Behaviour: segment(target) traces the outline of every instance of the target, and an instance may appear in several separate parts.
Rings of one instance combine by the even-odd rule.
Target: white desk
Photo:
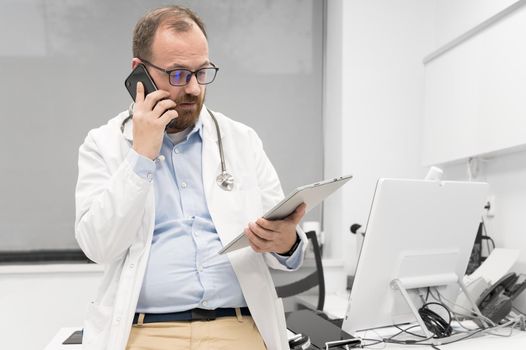
[[[437,348],[447,350],[493,350],[498,349],[513,350],[526,349],[526,332],[514,329],[511,336],[507,337],[489,334],[477,335],[473,337],[445,345],[439,345]],[[367,348],[374,349],[411,349],[415,350],[428,349],[432,348],[428,345],[410,345],[388,344],[381,343]],[[388,337],[394,334],[392,328],[384,330],[373,330],[365,332],[360,332],[359,336],[366,338],[376,339],[382,336]],[[510,329],[506,328],[493,332],[496,334],[506,335],[510,334]],[[397,339],[408,339],[403,334]]]
[[[515,329],[510,337],[502,337],[494,335],[484,335],[477,338],[466,339],[455,343],[439,346],[440,349],[453,350],[493,350],[497,349],[514,350],[522,350],[526,349],[526,333]],[[61,343],[75,331],[80,329],[80,327],[61,328],[44,350],[81,350],[81,345],[64,345]],[[367,349],[386,349],[413,350],[430,349],[429,345],[409,345],[387,344],[380,343]],[[387,336],[390,334],[384,330],[375,330],[359,334],[365,338],[378,338],[378,336]],[[504,329],[497,332],[500,334],[508,334],[510,329]]]

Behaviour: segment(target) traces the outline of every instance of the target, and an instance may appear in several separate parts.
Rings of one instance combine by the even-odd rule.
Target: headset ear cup
[[[497,324],[499,322],[507,316],[511,312],[512,308],[512,301],[510,297],[500,294],[495,296],[481,309],[481,313]]]
[[[516,275],[513,273],[509,273],[500,279],[492,286],[482,293],[477,303],[481,313],[495,323],[498,323],[510,313],[512,309],[512,299],[506,295],[507,289],[510,283],[516,281]]]

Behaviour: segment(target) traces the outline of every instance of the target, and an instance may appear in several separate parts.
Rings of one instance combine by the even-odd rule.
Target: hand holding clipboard
[[[353,175],[344,176],[307,185],[299,187],[293,191],[285,198],[263,215],[263,218],[269,220],[279,220],[287,217],[302,203],[306,204],[305,213],[315,207],[331,194],[341,187],[347,182],[352,179]],[[242,248],[250,246],[249,239],[242,233],[220,250],[219,254],[229,253]]]

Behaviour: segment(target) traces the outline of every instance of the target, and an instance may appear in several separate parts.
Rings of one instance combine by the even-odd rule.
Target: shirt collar
[[[165,134],[165,137],[169,139],[172,143],[174,145],[179,144],[183,142],[187,142],[193,135],[197,133],[202,141],[202,134],[203,124],[201,118],[199,118],[194,126],[191,130],[187,129],[177,133],[169,134]]]

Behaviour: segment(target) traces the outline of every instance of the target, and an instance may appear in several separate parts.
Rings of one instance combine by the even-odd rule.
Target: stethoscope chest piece
[[[221,188],[226,191],[232,191],[234,186],[234,177],[225,171],[223,171],[216,177],[216,181],[220,188]]]

